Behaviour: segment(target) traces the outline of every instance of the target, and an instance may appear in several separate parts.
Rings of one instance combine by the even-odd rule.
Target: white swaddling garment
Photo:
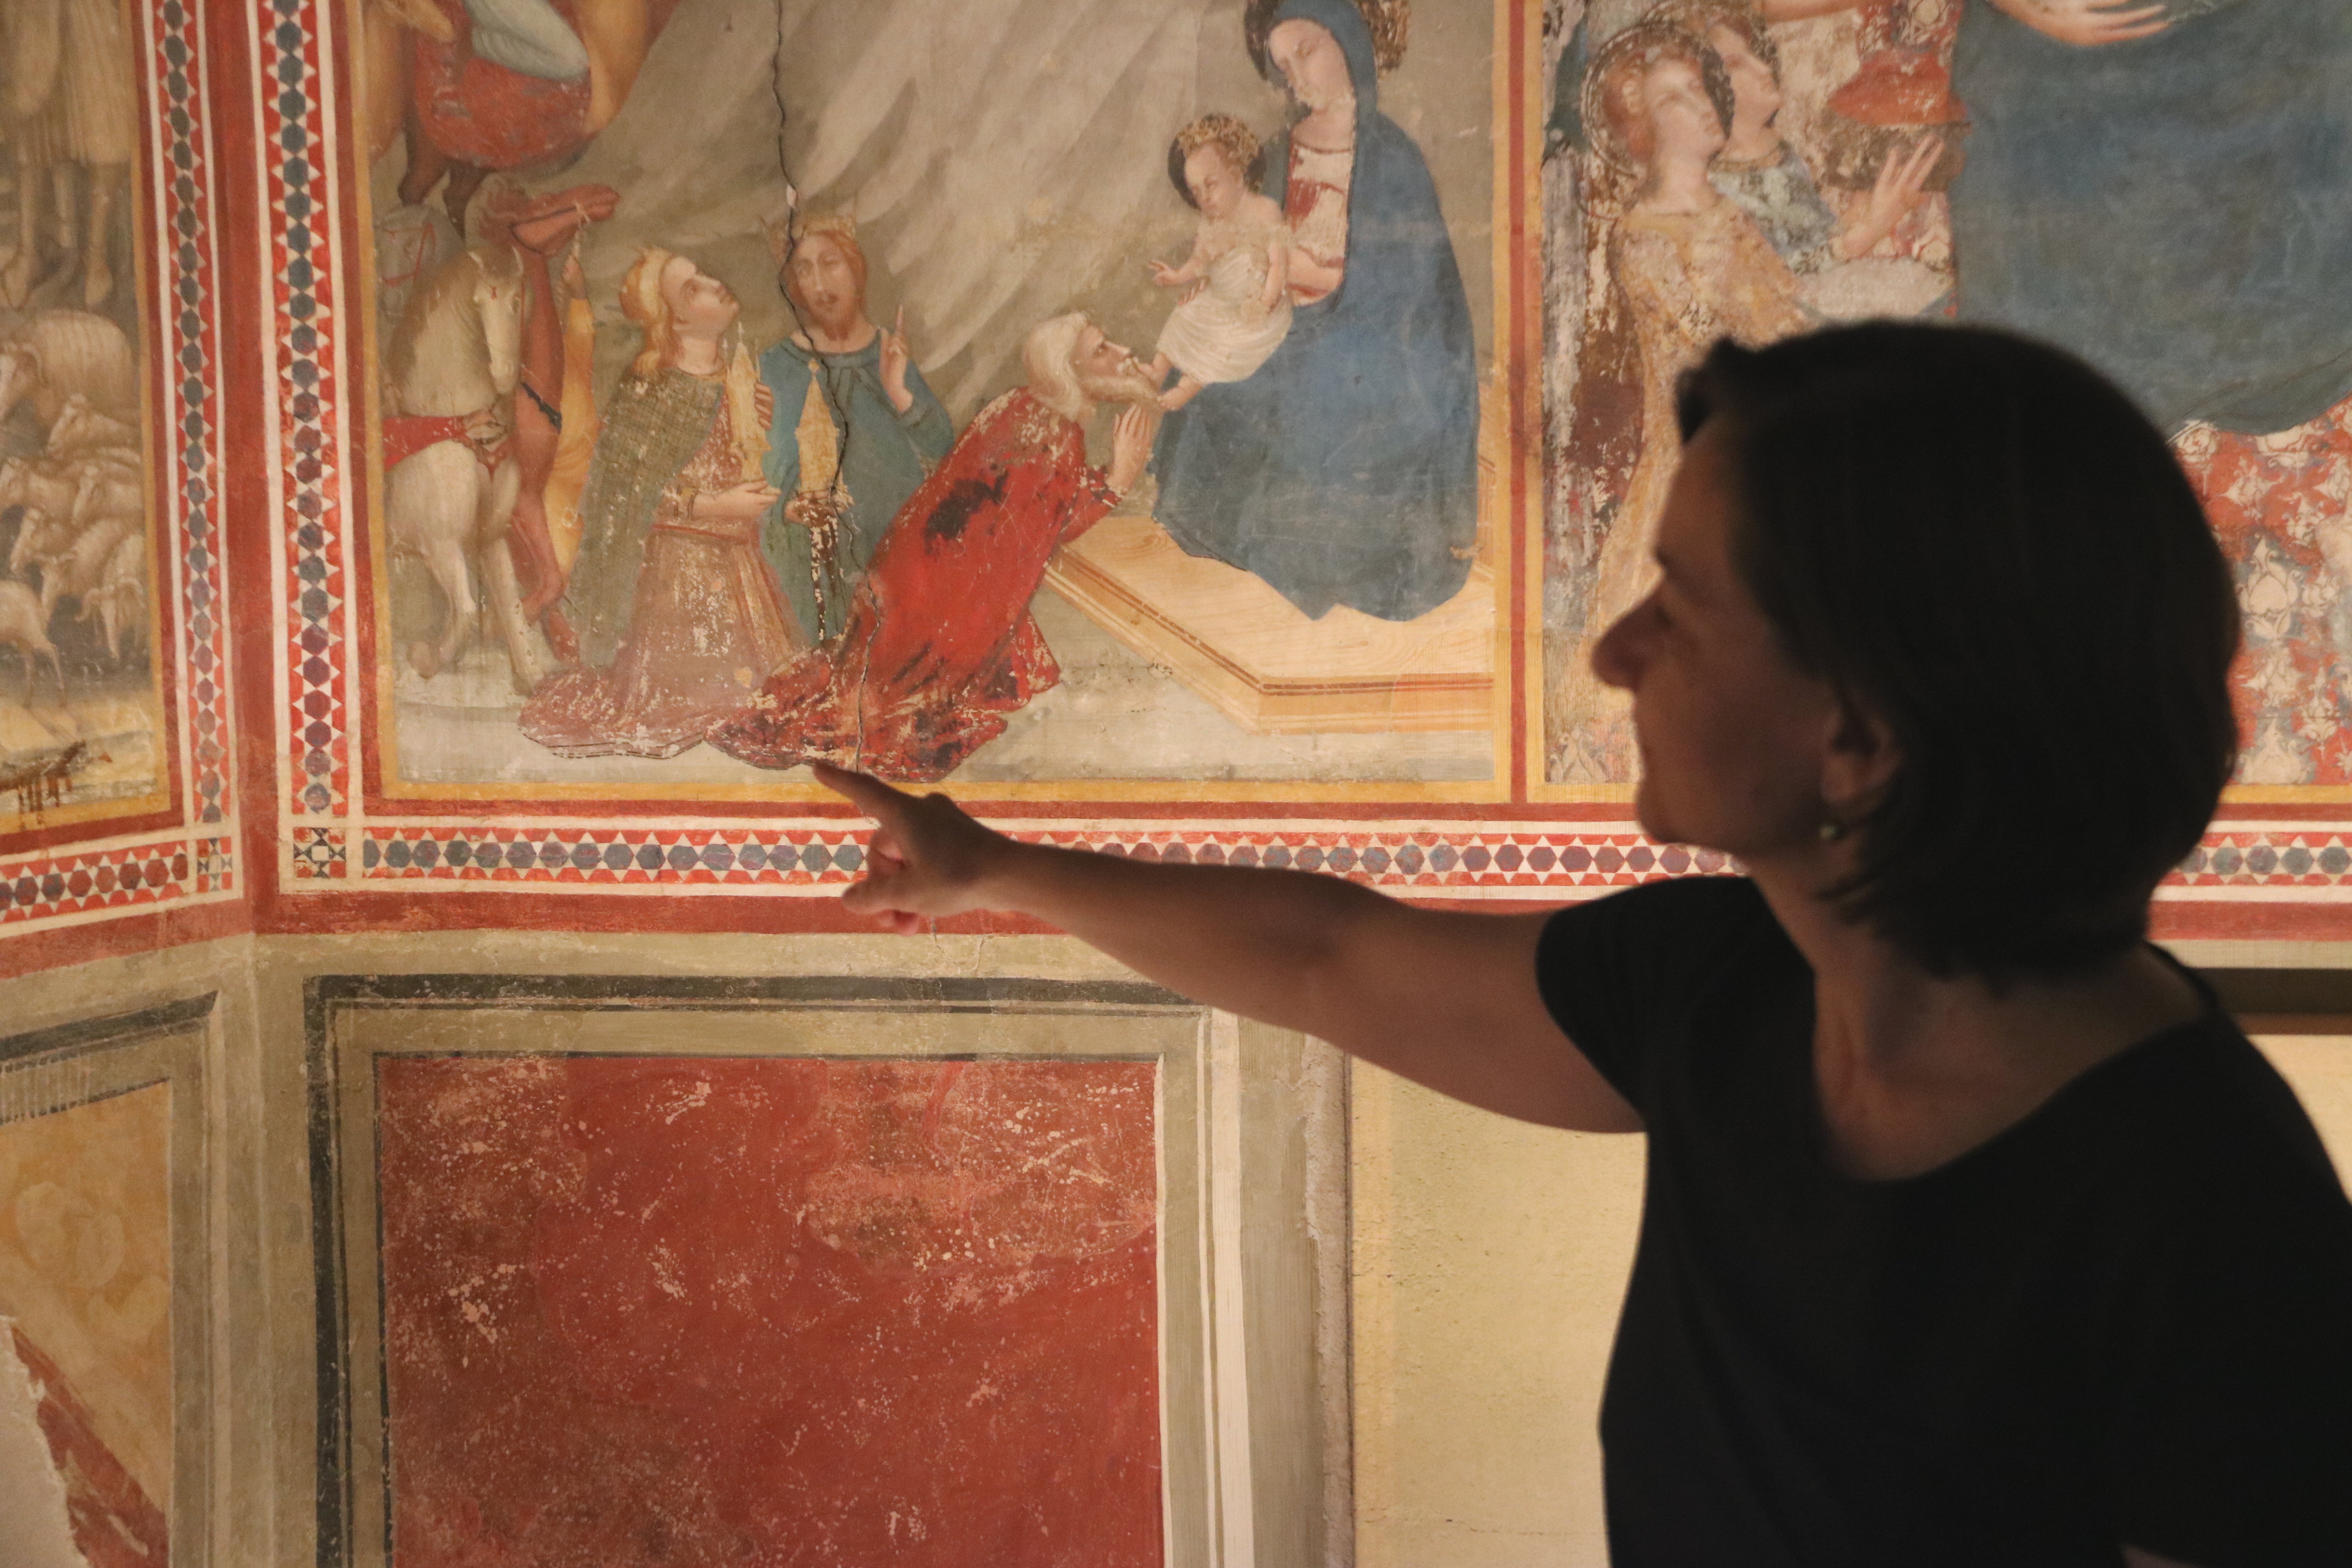
[[[1243,232],[1210,264],[1201,293],[1175,307],[1164,326],[1156,348],[1181,372],[1203,384],[1240,381],[1254,374],[1284,341],[1291,322],[1291,305],[1286,290],[1269,312],[1260,305],[1267,279],[1267,244],[1287,237],[1281,227],[1262,227]]]

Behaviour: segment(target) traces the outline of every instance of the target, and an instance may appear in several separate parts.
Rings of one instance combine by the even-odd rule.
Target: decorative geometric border
[[[346,626],[345,472],[339,437],[340,382],[337,373],[337,246],[320,8],[310,0],[256,0],[261,170],[276,373],[277,473],[284,562],[287,751],[283,762],[292,772],[281,803],[287,820],[345,816],[350,796],[351,763],[346,696],[350,648]]]
[[[1244,827],[1094,825],[1032,827],[1014,823],[1006,829],[1024,840],[1160,861],[1319,870],[1417,896],[1491,896],[1629,886],[1654,877],[1724,870],[1729,858],[1717,852],[1653,845],[1629,824],[1496,826],[1473,823],[1391,826],[1320,823]],[[359,879],[422,890],[636,891],[835,891],[856,879],[864,864],[871,830],[835,820],[757,828],[717,827],[370,826],[358,834]],[[296,860],[346,855],[345,845],[319,834]]]
[[[145,129],[155,164],[140,195],[155,211],[164,397],[157,455],[170,479],[164,526],[174,542],[162,558],[178,605],[176,646],[158,650],[176,688],[183,795],[174,804],[193,832],[150,833],[106,842],[104,821],[93,825],[94,841],[0,858],[0,930],[12,935],[43,923],[75,923],[142,912],[165,903],[237,897],[234,837],[236,805],[231,775],[235,721],[227,675],[226,567],[221,541],[218,297],[214,176],[203,19],[188,0],[163,0],[143,12],[153,123]]]
[[[2200,898],[2296,890],[2304,900],[2331,900],[2334,896],[2352,897],[2352,828],[2337,824],[2226,825],[2208,833],[2200,845],[2166,879],[2158,896]]]
[[[1727,871],[1731,859],[1721,852],[1654,844],[1630,824],[1560,825],[1448,823],[1395,826],[1322,824],[1244,827],[1104,824],[1037,827],[1004,823],[1015,838],[1150,860],[1322,871],[1412,897],[1575,897],[1665,877]],[[872,833],[833,821],[757,828],[405,825],[372,825],[356,834],[360,880],[410,889],[604,893],[633,891],[835,891],[859,877]],[[2217,830],[2166,879],[2158,896],[2196,898],[2293,889],[2333,889],[2352,900],[2352,830],[2284,825]],[[318,876],[331,858],[341,868],[351,851],[341,832],[308,828],[295,853],[297,876]]]
[[[235,842],[227,837],[163,839],[11,861],[0,870],[0,931],[28,922],[137,912],[160,905],[197,897],[233,896],[237,890]]]
[[[182,690],[194,822],[211,826],[227,822],[234,807],[229,765],[235,744],[226,656],[225,569],[216,500],[219,355],[209,138],[205,132],[207,84],[199,73],[203,45],[197,19],[184,0],[166,0],[153,14],[159,39],[152,58],[163,145],[157,176],[164,201],[157,253],[171,281],[164,310],[172,350],[165,383],[171,417],[165,426],[180,506],[179,562],[184,681]]]

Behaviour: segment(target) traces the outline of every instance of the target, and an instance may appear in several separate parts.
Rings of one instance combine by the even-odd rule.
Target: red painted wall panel
[[[403,1568],[619,1563],[1157,1564],[1162,1560],[1156,1259],[1156,1083],[1149,1063],[596,1058],[388,1059],[379,1079],[385,1357],[394,1560]]]

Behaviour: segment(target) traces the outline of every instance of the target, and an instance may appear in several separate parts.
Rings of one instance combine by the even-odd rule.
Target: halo
[[[1385,78],[1400,65],[1406,52],[1410,24],[1411,0],[1352,0],[1371,35],[1377,75]],[[1282,0],[1249,0],[1244,16],[1244,39],[1250,57],[1261,75],[1272,79],[1276,74],[1267,56],[1267,39],[1274,14]]]
[[[1603,98],[1606,84],[1629,59],[1651,51],[1689,53],[1700,61],[1702,77],[1727,121],[1727,84],[1720,81],[1724,70],[1710,44],[1678,19],[1644,18],[1615,34],[1592,55],[1580,87],[1580,107],[1586,135],[1594,152],[1612,169],[1622,174],[1639,173],[1640,165],[1623,143]]]

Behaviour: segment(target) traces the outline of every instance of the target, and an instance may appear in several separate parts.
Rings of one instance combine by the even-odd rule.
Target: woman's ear
[[[1839,698],[1838,714],[1822,764],[1822,796],[1835,821],[1854,824],[1868,816],[1883,800],[1900,771],[1903,758],[1889,729],[1867,706],[1848,697]]]

